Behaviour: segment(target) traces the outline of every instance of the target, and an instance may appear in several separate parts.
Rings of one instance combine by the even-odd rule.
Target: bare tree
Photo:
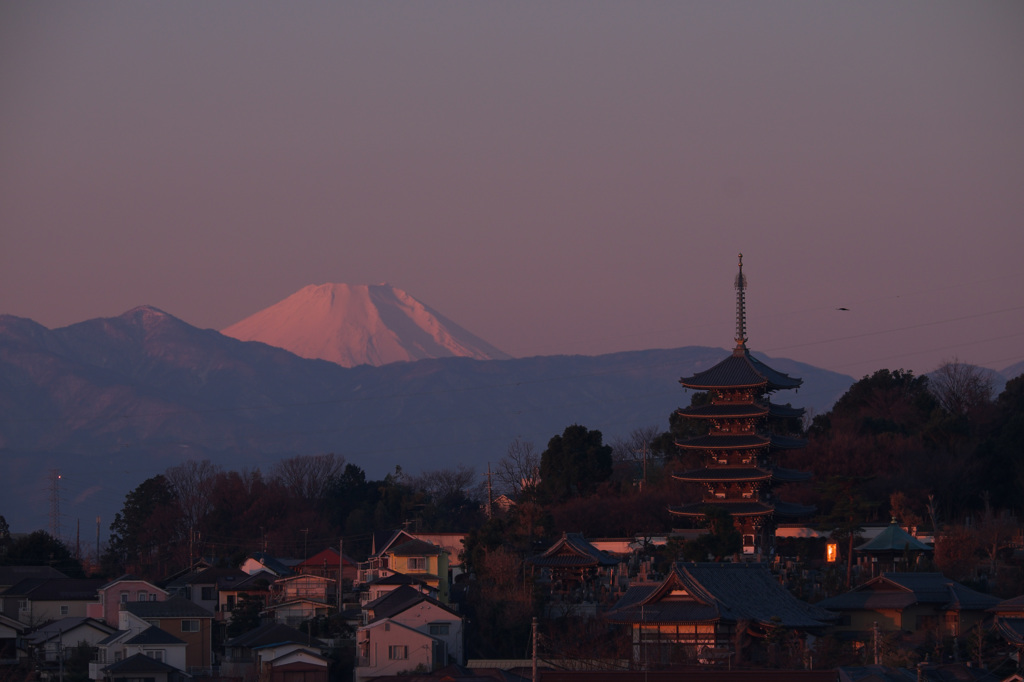
[[[930,375],[929,388],[943,408],[954,415],[964,415],[974,408],[992,401],[994,386],[992,378],[985,370],[976,366],[960,362],[956,357],[945,362]]]
[[[195,529],[212,506],[211,495],[216,476],[222,469],[208,460],[188,460],[179,465],[168,468],[164,474],[177,499],[188,529]]]
[[[293,494],[308,501],[317,502],[325,497],[332,479],[340,474],[345,464],[345,458],[331,453],[326,454],[297,456],[276,462],[272,470],[272,476],[281,482],[281,484]]]
[[[524,489],[536,486],[539,480],[540,454],[531,442],[516,438],[509,444],[505,455],[498,463],[493,475],[496,480],[501,491],[513,498],[518,497]]]
[[[425,472],[411,479],[410,484],[415,489],[423,491],[438,499],[447,498],[461,494],[469,498],[480,498],[483,482],[478,480],[474,469],[466,465],[458,465],[457,467]]]

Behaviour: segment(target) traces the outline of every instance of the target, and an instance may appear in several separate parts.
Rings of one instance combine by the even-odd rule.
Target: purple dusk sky
[[[744,253],[751,348],[859,376],[884,367],[927,372],[949,357],[1001,369],[1024,358],[1024,2],[871,1],[854,2],[581,2],[7,2],[0,5],[0,311],[57,327],[150,303],[196,326],[222,329],[312,283],[391,283],[514,356],[606,352],[690,345],[732,346],[736,254]]]

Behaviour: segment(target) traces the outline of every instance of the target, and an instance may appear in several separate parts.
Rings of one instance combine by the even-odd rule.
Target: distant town
[[[0,681],[304,682],[396,680],[1007,680],[1021,680],[1024,639],[1024,526],[1020,523],[1024,430],[1024,375],[1011,379],[998,394],[986,371],[953,359],[928,376],[884,368],[855,382],[826,413],[812,414],[797,404],[802,379],[772,367],[748,350],[743,259],[735,276],[736,326],[732,352],[679,381],[690,403],[672,413],[666,428],[639,427],[615,439],[583,424],[568,424],[543,444],[516,438],[487,472],[457,464],[408,474],[400,466],[378,479],[337,453],[297,455],[265,467],[226,468],[208,459],[188,459],[138,483],[125,497],[102,542],[79,527],[72,542],[52,529],[14,533],[0,515]]]

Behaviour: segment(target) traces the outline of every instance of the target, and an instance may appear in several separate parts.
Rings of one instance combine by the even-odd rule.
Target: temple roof
[[[769,367],[752,356],[746,348],[736,348],[731,355],[711,368],[688,377],[681,378],[680,383],[685,387],[698,390],[763,387],[767,390],[789,389],[798,388],[802,383],[801,379],[790,377]]]
[[[809,629],[822,628],[836,617],[825,610],[797,599],[781,586],[763,563],[679,563],[660,585],[640,585],[631,587],[607,615],[608,621],[623,623],[687,623],[725,621],[736,623],[745,619],[764,626]]]
[[[891,524],[877,536],[871,540],[855,548],[855,551],[869,553],[901,553],[905,551],[933,551],[932,547],[921,542],[901,528],[894,519]]]
[[[769,407],[763,403],[721,403],[719,404],[708,404],[697,406],[692,406],[678,410],[678,414],[685,417],[694,418],[739,418],[764,416],[769,414]]]
[[[849,592],[818,602],[824,608],[839,610],[903,609],[914,604],[926,604],[945,610],[987,610],[999,602],[997,598],[977,592],[938,573],[933,572],[915,573],[894,573],[888,572],[855,588]]]
[[[579,533],[563,533],[562,537],[553,545],[540,555],[529,559],[528,562],[536,566],[547,567],[581,567],[614,566],[619,565],[619,560],[596,548]]]

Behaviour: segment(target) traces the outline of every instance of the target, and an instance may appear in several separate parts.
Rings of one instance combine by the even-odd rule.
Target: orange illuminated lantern
[[[838,545],[835,543],[828,543],[826,547],[826,558],[827,562],[832,563],[837,560],[838,550]]]

